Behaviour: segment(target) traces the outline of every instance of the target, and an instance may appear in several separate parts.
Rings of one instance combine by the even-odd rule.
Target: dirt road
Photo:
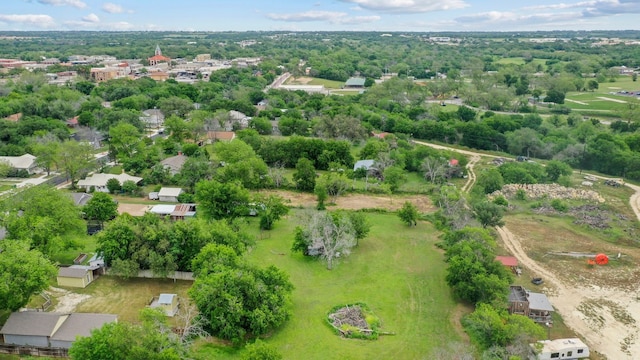
[[[638,337],[640,318],[640,285],[632,289],[621,289],[613,287],[601,287],[594,285],[590,285],[586,282],[569,284],[563,280],[552,270],[544,267],[529,257],[519,237],[515,235],[506,226],[496,228],[504,245],[519,261],[522,266],[528,269],[533,273],[545,279],[545,289],[550,301],[563,318],[565,324],[582,337],[590,347],[592,352],[596,352],[609,360],[637,359],[640,352],[640,343]],[[438,145],[415,141],[416,143],[439,149],[451,150],[473,157],[467,167],[469,175],[469,180],[462,190],[469,192],[475,178],[473,171],[473,165],[479,160],[479,156],[496,157],[465,150],[461,150]],[[630,200],[630,205],[640,221],[640,187],[629,184],[625,184],[635,191]]]

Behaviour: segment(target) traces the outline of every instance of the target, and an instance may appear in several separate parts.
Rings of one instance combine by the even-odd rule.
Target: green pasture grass
[[[367,216],[372,225],[371,232],[348,257],[342,258],[333,270],[327,270],[324,263],[290,251],[296,222],[296,210],[285,221],[278,222],[274,230],[260,240],[248,256],[249,261],[261,266],[274,265],[288,273],[295,288],[292,295],[293,305],[293,316],[284,326],[268,336],[266,342],[273,346],[287,359],[415,359],[428,358],[433,349],[460,338],[451,320],[456,304],[445,281],[446,268],[442,252],[433,245],[438,241],[437,232],[432,225],[422,222],[416,227],[406,227],[395,214],[368,213]],[[364,301],[382,321],[381,331],[395,332],[395,335],[382,336],[377,340],[347,340],[336,335],[325,322],[326,313],[335,305]],[[198,345],[197,352],[204,358],[215,356],[220,359],[235,359],[237,354],[215,343]],[[249,226],[257,232],[257,222],[254,218]]]
[[[640,91],[640,81],[632,81],[632,76],[621,76],[616,78],[614,82],[604,82],[600,83],[598,91],[610,92],[623,90],[630,91]]]
[[[618,111],[622,111],[628,107],[628,103],[640,104],[640,102],[635,97],[627,96],[614,95],[607,92],[597,91],[599,92],[574,92],[568,93],[564,105],[574,110],[582,110],[580,109],[595,111],[608,111],[613,112]],[[625,103],[609,100],[606,99],[610,99],[624,101]],[[575,101],[578,101],[582,103],[573,102]]]
[[[344,87],[344,82],[317,78],[313,78],[309,83],[308,81],[308,85],[323,85],[326,87],[324,88],[333,89],[338,89],[342,88],[343,85]]]
[[[523,57],[509,57],[507,58],[502,58],[496,61],[496,63],[506,65],[523,65],[526,63]],[[533,64],[539,64],[543,65],[546,69],[546,59],[540,59],[534,58],[532,61]]]
[[[323,85],[329,89],[339,89],[343,87],[345,82],[339,81],[330,80],[319,78],[313,78],[309,81],[300,81],[299,78],[290,77],[285,84],[290,85]],[[310,77],[305,77],[306,80]]]

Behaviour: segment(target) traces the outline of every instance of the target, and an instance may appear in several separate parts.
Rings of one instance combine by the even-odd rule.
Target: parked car
[[[542,278],[538,277],[534,278],[530,281],[535,285],[540,285],[544,283],[542,282],[544,282]]]

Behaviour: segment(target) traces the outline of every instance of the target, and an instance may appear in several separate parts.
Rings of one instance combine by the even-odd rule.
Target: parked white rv
[[[529,356],[529,360],[551,360],[562,359],[567,360],[589,358],[589,349],[587,345],[578,338],[571,338],[569,339],[543,340],[535,344],[531,344],[533,354]]]

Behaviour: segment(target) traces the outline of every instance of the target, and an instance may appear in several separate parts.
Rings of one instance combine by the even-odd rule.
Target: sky
[[[640,30],[640,0],[597,0],[577,1],[541,0],[537,1],[505,0],[251,0],[117,0],[110,1],[92,0],[0,0],[0,31],[67,30],[123,31],[128,30],[167,31],[246,31],[250,30],[273,31],[370,31],[393,32],[486,31],[577,30]]]

